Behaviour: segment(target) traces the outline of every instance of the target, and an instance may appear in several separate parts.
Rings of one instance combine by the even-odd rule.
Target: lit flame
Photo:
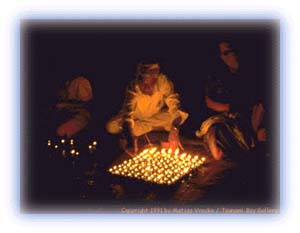
[[[151,149],[149,153],[152,154],[158,149],[155,147]]]
[[[186,153],[184,153],[180,155],[179,158],[182,160],[186,157]]]
[[[183,176],[191,172],[195,168],[199,166],[204,163],[206,157],[199,157],[199,155],[195,155],[184,153],[180,153],[179,147],[173,151],[170,147],[167,151],[164,147],[160,150],[156,147],[152,147],[143,150],[143,151],[133,158],[123,161],[121,164],[112,166],[108,171],[113,174],[122,175],[160,184],[164,184],[171,185]]]

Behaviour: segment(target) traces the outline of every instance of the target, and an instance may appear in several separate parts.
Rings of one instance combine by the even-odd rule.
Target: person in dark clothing
[[[205,101],[207,108],[207,115],[208,119],[204,121],[200,128],[196,133],[196,137],[204,137],[212,154],[215,159],[220,160],[229,149],[236,148],[244,150],[248,150],[255,145],[256,135],[259,135],[258,140],[265,140],[265,134],[259,128],[263,119],[264,111],[263,104],[255,99],[253,88],[252,79],[248,77],[249,73],[244,70],[241,72],[239,59],[237,53],[229,42],[222,41],[218,44],[219,56],[221,63],[215,68],[206,83],[205,90]]]

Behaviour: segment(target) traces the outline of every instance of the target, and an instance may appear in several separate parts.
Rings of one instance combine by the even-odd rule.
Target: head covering
[[[159,73],[160,71],[160,66],[157,60],[151,59],[147,59],[138,63],[136,70],[136,71],[135,75],[137,79],[140,79],[143,74],[150,73]]]

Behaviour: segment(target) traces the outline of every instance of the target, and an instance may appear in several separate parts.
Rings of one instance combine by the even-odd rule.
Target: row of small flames
[[[179,179],[185,175],[189,173],[194,169],[204,164],[206,158],[198,155],[194,155],[186,153],[180,153],[180,149],[173,150],[164,148],[160,150],[156,147],[152,147],[143,150],[143,151],[133,158],[123,161],[121,164],[112,166],[108,171],[113,174],[125,176],[143,180],[148,182],[152,182],[160,184],[165,184],[170,185],[174,183]]]

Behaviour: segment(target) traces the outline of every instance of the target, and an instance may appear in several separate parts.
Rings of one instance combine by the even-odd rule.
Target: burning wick
[[[190,172],[195,168],[199,166],[205,162],[205,156],[200,159],[198,155],[193,155],[185,153],[180,154],[179,148],[173,151],[169,148],[167,151],[165,148],[159,150],[155,147],[151,147],[144,150],[135,157],[125,161],[121,164],[109,168],[109,172],[113,174],[122,175],[156,183],[170,185],[175,182],[182,177]]]
[[[92,145],[93,144],[95,146],[97,146],[98,142],[97,144],[97,141],[93,141]]]

